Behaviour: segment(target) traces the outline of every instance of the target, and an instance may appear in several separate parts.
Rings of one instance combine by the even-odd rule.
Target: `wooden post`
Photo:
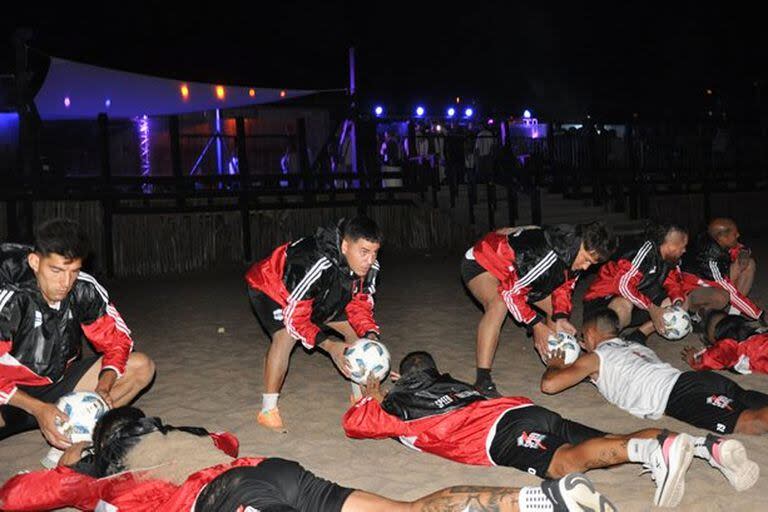
[[[246,142],[244,118],[241,115],[236,118],[236,140],[238,156],[238,165],[240,184],[239,204],[241,219],[243,257],[245,262],[250,262],[253,258],[250,215],[249,195],[250,183],[250,171],[246,147]]]
[[[183,208],[185,204],[186,189],[184,177],[181,164],[180,135],[180,120],[178,115],[169,116],[169,131],[171,159],[172,173],[174,177],[174,191],[176,195],[176,204],[178,208]]]
[[[113,214],[114,206],[114,196],[111,184],[111,165],[109,149],[109,119],[105,112],[98,115],[98,122],[100,142],[101,169],[102,187],[103,187],[101,204],[102,208],[103,240],[103,249],[105,270],[109,277],[114,276]]]

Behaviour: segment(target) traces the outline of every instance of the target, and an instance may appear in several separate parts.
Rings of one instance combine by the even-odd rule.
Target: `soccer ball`
[[[689,334],[692,330],[692,323],[689,314],[681,307],[676,305],[665,308],[663,314],[664,332],[659,334],[669,340],[680,340]]]
[[[351,379],[356,383],[361,384],[365,384],[371,372],[379,381],[384,379],[389,371],[390,367],[390,355],[385,345],[377,341],[364,338],[358,340],[350,347],[346,349],[344,355],[351,369]]]
[[[558,332],[554,335],[551,335],[548,339],[548,347],[550,352],[552,352],[559,349],[564,351],[565,357],[565,364],[569,365],[575,362],[580,355],[581,349],[577,339],[572,335],[565,332]]]
[[[69,421],[57,426],[58,431],[69,438],[72,443],[91,441],[94,428],[98,419],[110,409],[98,393],[91,392],[72,392],[60,397],[55,406],[69,417]]]

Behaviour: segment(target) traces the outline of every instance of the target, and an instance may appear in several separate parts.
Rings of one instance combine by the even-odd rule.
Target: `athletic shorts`
[[[228,470],[213,480],[202,490],[195,503],[194,509],[198,512],[209,512],[245,510],[249,507],[262,512],[292,511],[303,512],[338,512],[354,489],[345,488],[316,476],[295,462],[279,458],[268,458],[256,466],[239,467]]]
[[[475,277],[485,272],[489,272],[485,268],[478,264],[476,260],[463,257],[460,267],[460,271],[462,280],[466,285]]]
[[[283,308],[269,296],[261,291],[252,289],[249,285],[247,291],[251,305],[260,323],[271,338],[280,330],[286,328],[283,322]],[[326,321],[348,321],[346,311],[342,310]],[[327,329],[332,332],[332,329]]]
[[[94,355],[73,362],[66,370],[62,378],[56,383],[40,386],[17,386],[20,390],[37,399],[49,403],[54,403],[62,396],[74,390],[77,384],[87,372],[99,359],[101,355]],[[37,422],[34,417],[19,408],[7,404],[0,406],[0,411],[6,426],[0,427],[0,440],[16,434],[38,428]]]
[[[721,434],[728,434],[734,432],[737,421],[741,413],[746,410],[768,407],[768,395],[757,391],[745,390],[729,378],[711,371],[689,371],[681,374],[671,392],[665,412],[668,415],[686,423]]]
[[[491,461],[496,465],[515,468],[543,478],[547,477],[549,467],[557,449],[566,444],[577,444],[589,439],[605,436],[605,433],[578,423],[563,418],[558,414],[541,406],[532,405],[507,411],[498,422],[489,453]]]
[[[614,296],[599,298],[583,302],[583,320],[587,319],[596,312],[607,308]],[[649,312],[647,310],[639,308],[633,305],[631,315],[630,322],[627,327],[634,327],[639,326],[651,320]],[[660,306],[666,296],[661,295],[652,299],[653,303]]]

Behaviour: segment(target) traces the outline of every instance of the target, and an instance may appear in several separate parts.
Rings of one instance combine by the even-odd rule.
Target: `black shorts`
[[[283,322],[283,308],[269,296],[263,292],[252,288],[248,286],[247,291],[252,308],[262,326],[271,338],[280,330],[286,328]],[[341,310],[326,322],[349,321],[345,311]],[[329,328],[323,328],[330,333],[334,331]]]
[[[345,488],[316,476],[295,462],[279,458],[268,458],[256,466],[233,468],[223,473],[213,480],[202,490],[195,503],[194,509],[199,512],[235,511],[249,506],[264,512],[290,511],[307,512],[323,511],[332,512],[341,511],[343,504],[355,489]]]
[[[583,322],[598,311],[608,308],[609,303],[613,300],[614,296],[608,296],[610,297],[599,298],[583,302]],[[630,322],[627,327],[632,327],[639,326],[651,320],[650,315],[648,311],[637,307],[633,305],[631,315]],[[653,303],[659,306],[667,296],[662,296],[652,299]]]
[[[473,278],[483,273],[488,271],[474,260],[463,257],[460,267],[460,272],[463,283],[468,285],[468,284]]]
[[[74,390],[75,386],[87,372],[99,359],[101,355],[93,355],[73,362],[66,370],[63,376],[57,383],[41,386],[17,386],[20,390],[41,401],[49,403],[54,403],[62,396]],[[0,407],[0,414],[6,424],[0,428],[0,439],[4,439],[15,434],[35,429],[38,425],[34,417],[19,408],[7,404]]]
[[[562,418],[559,414],[545,408],[533,405],[514,409],[505,413],[498,423],[489,452],[491,460],[497,465],[515,468],[543,478],[547,477],[549,467],[557,449],[564,444],[577,444],[589,439],[605,436],[605,433],[573,421]]]
[[[689,371],[681,374],[671,392],[665,413],[670,416],[694,426],[722,434],[728,434],[733,432],[740,414],[746,410],[768,407],[768,395],[757,391],[745,390],[729,378],[711,371]]]

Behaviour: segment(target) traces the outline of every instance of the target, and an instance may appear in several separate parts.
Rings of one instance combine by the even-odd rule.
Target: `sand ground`
[[[242,455],[282,456],[300,461],[306,468],[344,485],[373,491],[392,497],[413,498],[452,484],[519,486],[537,483],[537,478],[510,468],[470,467],[411,450],[393,441],[358,441],[345,438],[339,421],[347,406],[349,388],[324,355],[296,348],[279,406],[290,431],[287,435],[274,434],[256,427],[255,415],[260,403],[262,363],[268,341],[249,309],[240,269],[221,269],[209,272],[143,280],[120,280],[106,283],[117,306],[134,333],[137,349],[147,353],[157,362],[158,372],[154,388],[137,402],[149,414],[162,416],[169,424],[205,426],[211,430],[228,430],[240,436]],[[394,362],[413,349],[426,349],[436,355],[441,368],[464,380],[474,379],[474,337],[480,313],[465,293],[458,274],[459,254],[393,254],[385,251],[380,255],[383,271],[377,298],[377,315]],[[493,371],[501,392],[511,395],[525,395],[567,417],[607,431],[628,432],[651,426],[702,433],[671,418],[654,422],[637,419],[606,403],[592,386],[584,383],[558,396],[544,396],[539,390],[539,380],[543,367],[522,330],[507,321]],[[737,494],[719,473],[700,460],[694,460],[687,477],[686,495],[679,510],[768,510],[768,440],[738,436],[766,473],[751,490]],[[624,511],[650,510],[655,486],[648,475],[639,476],[642,467],[634,464],[589,473],[592,480]],[[0,442],[0,480],[22,470],[35,468],[47,449],[38,432],[31,432]],[[697,342],[693,335],[683,342],[671,343],[655,336],[649,343],[665,359],[684,369],[678,353],[684,344]],[[761,375],[743,376],[727,374],[744,386],[768,393],[768,377]],[[758,279],[754,295],[764,304],[768,298],[768,279]],[[768,245],[756,251],[758,261],[768,261]],[[581,282],[576,292],[578,299],[587,287]],[[581,316],[578,306],[574,318]]]

